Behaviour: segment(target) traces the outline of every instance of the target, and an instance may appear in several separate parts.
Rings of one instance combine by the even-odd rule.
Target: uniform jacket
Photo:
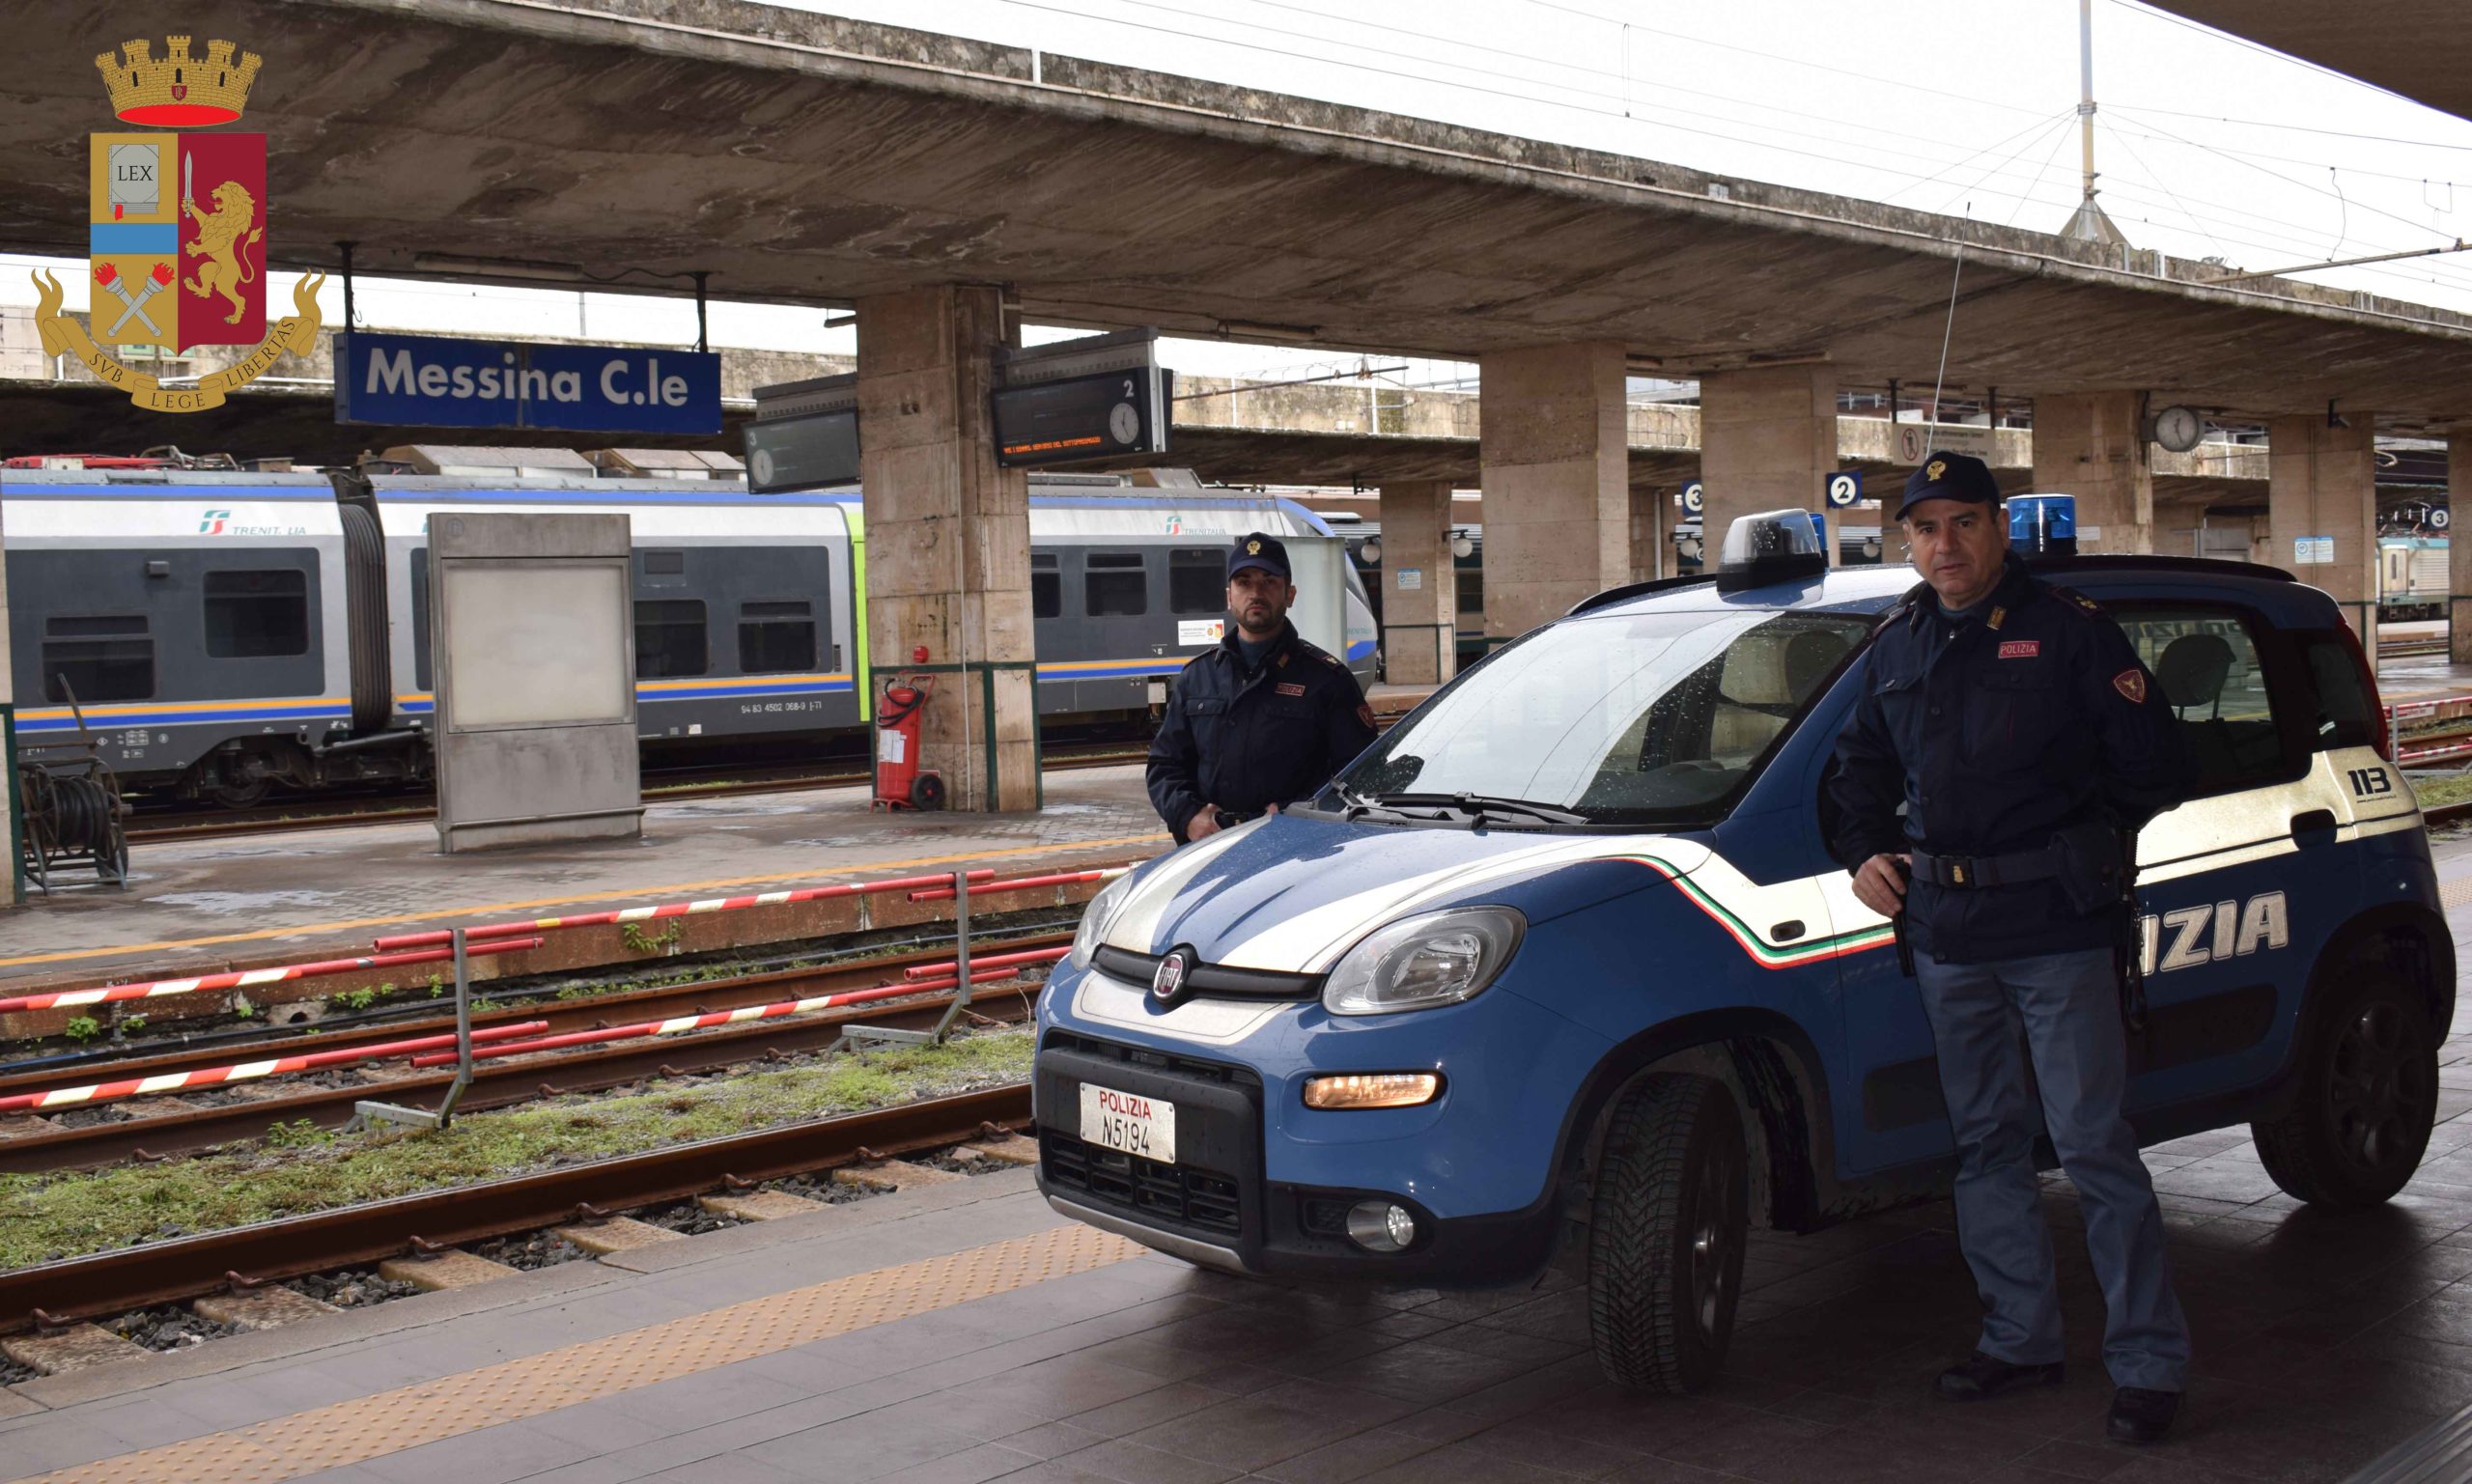
[[[1288,623],[1255,673],[1246,675],[1232,622],[1220,645],[1189,661],[1175,681],[1164,720],[1148,753],[1147,785],[1153,803],[1180,844],[1186,841],[1185,823],[1206,802],[1242,817],[1312,795],[1375,739],[1371,712],[1354,676],[1334,657],[1302,639]]]
[[[1889,616],[1871,650],[1867,689],[1839,742],[1825,820],[1831,854],[1851,871],[1873,854],[1919,847],[1934,854],[1988,856],[2044,848],[2060,828],[2095,820],[2132,830],[2182,797],[2195,782],[2197,764],[2175,714],[2121,629],[2090,599],[2033,577],[2013,558],[1979,618],[1961,621],[1934,658],[1932,626],[1949,626],[1927,585],[1919,587]],[[2111,910],[2080,913],[2055,880],[1985,888],[1943,887],[1916,878],[1906,899],[1909,940],[1945,963],[1977,963],[2114,945],[2124,929]]]

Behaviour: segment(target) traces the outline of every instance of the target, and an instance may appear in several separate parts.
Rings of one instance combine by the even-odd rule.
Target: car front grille
[[[1050,1128],[1041,1132],[1043,1168],[1051,1184],[1082,1191],[1099,1203],[1174,1224],[1236,1237],[1242,1233],[1238,1183],[1228,1176],[1181,1164],[1169,1165],[1096,1146]]]

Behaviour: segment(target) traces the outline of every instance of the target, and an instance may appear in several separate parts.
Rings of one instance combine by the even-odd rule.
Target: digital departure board
[[[854,484],[859,480],[859,438],[855,374],[755,388],[756,417],[742,429],[749,490],[758,493],[779,492]]]
[[[1155,330],[1137,330],[1084,338],[1005,354],[998,367],[1001,383],[993,395],[993,423],[998,463],[1013,467],[1067,462],[1132,454],[1161,454],[1166,451],[1169,402],[1165,375],[1155,361]]]

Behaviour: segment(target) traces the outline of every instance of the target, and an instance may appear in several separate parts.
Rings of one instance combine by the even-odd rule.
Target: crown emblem
[[[1936,482],[1942,479],[1946,472],[1946,461],[1935,459],[1927,464],[1924,471],[1926,480]]]
[[[154,59],[149,39],[123,42],[118,56],[108,51],[96,56],[96,64],[110,94],[113,110],[126,123],[173,127],[189,127],[232,123],[240,117],[263,59],[257,53],[236,53],[234,42],[210,40],[204,60],[191,56],[191,37],[167,37],[167,57]]]
[[[1251,555],[1259,554],[1261,550],[1261,544],[1259,540],[1249,540],[1246,546],[1247,554]]]

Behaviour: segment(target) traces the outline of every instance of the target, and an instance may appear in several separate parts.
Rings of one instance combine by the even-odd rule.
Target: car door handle
[[[2310,835],[2330,835],[2337,827],[2337,816],[2329,809],[2320,808],[2302,812],[2291,817],[2290,831],[2295,840],[2310,843],[2302,837]]]

